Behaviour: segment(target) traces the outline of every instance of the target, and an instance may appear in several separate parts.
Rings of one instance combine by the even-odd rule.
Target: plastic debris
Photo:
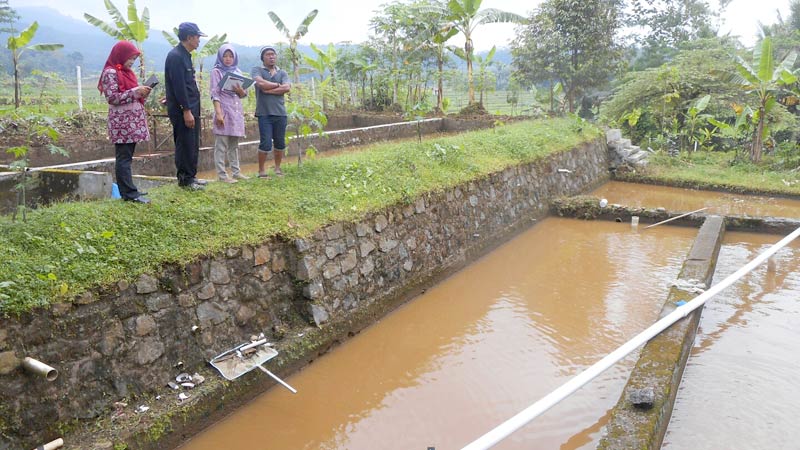
[[[199,385],[203,383],[205,380],[205,378],[201,375],[198,373],[194,373],[194,375],[192,375],[192,380],[195,385]]]
[[[143,405],[139,405],[136,411],[139,413],[143,413],[148,411],[150,408],[149,406]]]
[[[681,301],[676,302],[676,306],[681,307],[679,306],[683,306],[687,304],[687,302],[683,300],[679,300]]]
[[[599,205],[601,208],[605,208],[608,204],[608,200],[604,198],[600,200]]]
[[[194,332],[196,332],[200,330],[200,327],[198,325],[194,325],[191,327],[191,331]]]
[[[185,383],[181,383],[181,387],[182,386],[189,389],[193,389],[195,386],[195,384],[191,382],[183,382]]]
[[[190,382],[192,381],[192,377],[187,373],[180,373],[176,378],[176,382],[181,383]]]
[[[185,393],[180,393],[178,396],[178,398],[180,401],[184,401],[188,399],[189,397],[189,395]]]
[[[176,383],[171,381],[167,383],[167,386],[174,390],[178,390],[179,389],[179,385]]]

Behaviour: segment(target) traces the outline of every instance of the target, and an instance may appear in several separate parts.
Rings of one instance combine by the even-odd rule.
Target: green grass
[[[151,190],[152,204],[146,206],[111,200],[57,204],[30,212],[27,223],[11,222],[7,215],[0,220],[0,314],[16,314],[73,297],[88,289],[124,279],[133,280],[143,273],[156,271],[165,263],[184,262],[202,255],[209,255],[228,247],[261,243],[274,236],[289,238],[308,235],[321,226],[336,221],[358,220],[367,213],[400,202],[411,202],[422,193],[441,190],[514,165],[538,159],[554,152],[565,151],[600,135],[598,130],[585,124],[580,133],[573,118],[520,123],[448,137],[426,140],[419,144],[381,144],[357,153],[306,161],[302,166],[286,165],[286,177],[270,180],[253,179],[233,185],[212,182],[204,192],[188,192],[173,185]]]
[[[787,170],[777,171],[770,168],[770,162],[767,157],[761,166],[743,162],[735,163],[735,152],[696,152],[689,154],[684,154],[676,158],[661,154],[655,155],[651,160],[646,170],[626,177],[625,179],[649,181],[681,186],[711,189],[723,189],[733,191],[785,195],[800,195],[800,172]]]

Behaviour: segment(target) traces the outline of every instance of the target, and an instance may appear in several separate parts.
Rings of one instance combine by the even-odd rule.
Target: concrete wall
[[[693,345],[702,310],[698,308],[686,317],[677,322],[649,341],[642,350],[620,398],[613,410],[604,436],[598,445],[598,449],[659,449],[669,422],[678,388],[689,354]],[[710,287],[725,229],[723,218],[719,216],[709,216],[700,230],[678,278],[678,284],[688,286],[684,288],[673,287],[661,313],[661,318],[675,310],[679,301],[689,301],[697,295],[689,286],[695,286],[705,289]]]
[[[128,417],[137,421],[128,436],[118,438],[137,448],[165,448],[198,426],[225,414],[233,399],[244,401],[269,384],[264,382],[218,383],[214,391],[175,414],[174,394],[162,387],[176,376],[176,363],[183,362],[182,371],[202,371],[208,358],[263,331],[282,353],[278,373],[292,371],[375,320],[420,289],[425,288],[547,214],[549,201],[557,196],[577,194],[607,179],[607,151],[604,141],[599,140],[539,162],[508,169],[439,193],[424,195],[410,203],[395,205],[351,223],[334,223],[306,238],[287,241],[278,237],[257,246],[236,247],[183,264],[164,267],[160,272],[142,276],[133,284],[121,282],[93,290],[72,301],[18,317],[0,319],[0,449],[40,443],[59,435],[59,427],[73,420],[94,418],[107,413],[115,401],[133,396],[162,394],[167,397],[157,439],[133,413]],[[52,383],[25,373],[18,364],[27,355],[55,366],[62,375]],[[94,440],[106,436],[94,427],[83,438],[92,442],[81,447],[73,442],[69,448],[101,448]],[[108,429],[125,430],[118,417]],[[572,174],[558,173],[558,168],[571,169]]]
[[[104,172],[69,170],[36,170],[28,172],[26,184],[26,204],[29,209],[57,201],[70,200],[87,200],[110,197],[113,182],[111,174]],[[18,203],[18,191],[17,187],[22,181],[22,172],[1,172],[0,177],[0,214],[7,214],[13,211]]]

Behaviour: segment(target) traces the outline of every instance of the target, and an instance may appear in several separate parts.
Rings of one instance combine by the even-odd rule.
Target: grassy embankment
[[[735,152],[698,152],[690,154],[682,154],[678,159],[661,154],[653,157],[645,170],[634,173],[621,174],[618,178],[623,180],[653,183],[692,188],[722,190],[745,193],[756,193],[787,196],[800,196],[800,172],[789,170],[775,170],[770,167],[768,158],[761,166],[748,163],[734,164]]]
[[[16,314],[68,299],[88,289],[123,279],[134,280],[142,273],[157,271],[162,264],[190,260],[200,255],[212,254],[228,247],[263,242],[273,236],[294,237],[307,235],[321,226],[335,221],[356,220],[368,213],[399,202],[410,202],[422,193],[444,189],[514,165],[535,160],[557,152],[566,151],[601,134],[597,129],[583,123],[582,132],[573,118],[520,123],[443,138],[427,139],[420,144],[378,144],[363,152],[304,162],[302,166],[286,165],[286,177],[271,180],[253,179],[233,185],[213,183],[203,192],[188,192],[173,185],[151,190],[152,205],[142,205],[112,200],[58,204],[36,210],[29,214],[27,223],[12,223],[8,216],[0,217],[0,314]]]

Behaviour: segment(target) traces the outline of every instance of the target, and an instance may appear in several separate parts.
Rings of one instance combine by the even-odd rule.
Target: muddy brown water
[[[772,262],[761,266],[709,301],[704,308],[696,341],[682,379],[672,417],[662,449],[782,449],[799,448],[798,405],[800,401],[800,263],[800,242],[795,241],[772,257]],[[727,233],[714,277],[717,283],[754,258],[781,238],[749,233]]]
[[[710,207],[703,213],[725,215],[740,215],[781,217],[796,218],[800,217],[800,200],[759,196],[755,196],[661,186],[620,182],[608,182],[589,194],[601,198],[605,198],[612,204],[620,204],[632,207],[643,207],[652,208],[663,207],[671,211],[692,211],[705,207]]]
[[[643,234],[622,223],[549,218],[442,282],[286,380],[300,392],[296,395],[275,387],[187,443],[182,450],[221,449],[459,449],[551,391],[654,322],[696,234],[695,228],[665,227]],[[564,449],[593,448],[626,381],[636,355],[632,355],[496,447],[502,449]]]

